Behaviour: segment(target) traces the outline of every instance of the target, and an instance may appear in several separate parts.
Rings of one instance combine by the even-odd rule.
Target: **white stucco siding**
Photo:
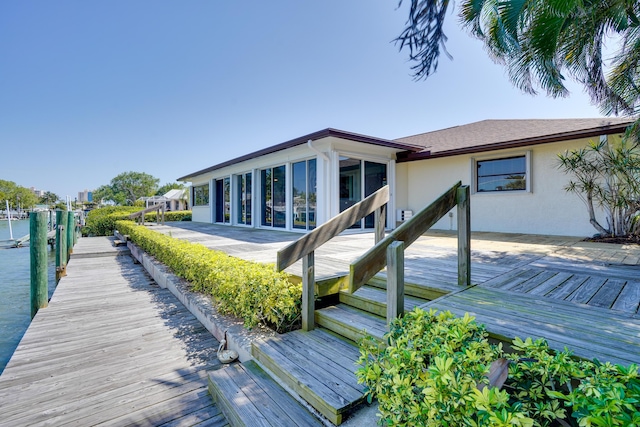
[[[196,222],[211,223],[211,212],[209,206],[196,206],[192,208],[192,221]]]
[[[588,236],[594,234],[595,230],[589,222],[586,207],[577,196],[563,190],[570,178],[558,168],[557,154],[571,149],[585,146],[589,140],[574,141],[536,145],[524,149],[504,150],[471,155],[465,155],[426,160],[408,163],[408,207],[416,212],[430,203],[459,180],[464,184],[473,186],[474,158],[480,159],[505,157],[529,153],[530,158],[529,183],[531,191],[510,191],[490,193],[471,193],[471,225],[473,231],[485,231],[576,236]],[[455,208],[453,221],[447,216],[437,223],[434,228],[447,230],[456,227]]]

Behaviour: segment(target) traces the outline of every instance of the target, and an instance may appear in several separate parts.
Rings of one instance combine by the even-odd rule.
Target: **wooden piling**
[[[68,254],[67,247],[66,218],[66,212],[58,210],[56,213],[56,283],[59,282],[60,278],[66,276],[67,254]]]
[[[66,226],[67,236],[67,260],[73,252],[73,239],[74,219],[73,212],[68,211],[66,212],[67,216]]]
[[[48,293],[47,244],[47,217],[45,212],[32,212],[30,216],[30,269],[31,287],[30,291],[31,297],[31,317],[33,318],[39,309],[48,306]]]

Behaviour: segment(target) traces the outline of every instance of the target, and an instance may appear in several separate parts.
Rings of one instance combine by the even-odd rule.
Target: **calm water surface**
[[[3,371],[19,342],[29,325],[31,319],[30,312],[30,247],[22,248],[0,249],[0,374]],[[19,221],[12,221],[13,237],[19,238],[29,234],[29,219]],[[55,283],[55,252],[49,251],[49,298],[53,294]],[[10,238],[9,228],[6,220],[0,220],[0,240],[5,240]]]

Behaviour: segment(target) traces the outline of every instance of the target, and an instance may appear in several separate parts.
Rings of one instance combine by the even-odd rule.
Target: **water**
[[[30,247],[22,248],[0,249],[0,372],[1,374],[29,325],[31,319],[30,308]],[[13,237],[19,238],[29,234],[29,220],[22,220],[18,221],[12,221]],[[53,293],[55,285],[55,251],[49,251],[48,262],[49,266],[49,299]],[[0,240],[5,240],[10,238],[9,228],[6,220],[0,220]]]

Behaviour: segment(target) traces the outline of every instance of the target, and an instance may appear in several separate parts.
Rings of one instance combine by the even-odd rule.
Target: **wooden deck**
[[[537,297],[567,300],[602,308],[607,308],[633,315],[638,313],[640,302],[640,248],[582,242],[578,238],[487,233],[472,233],[472,283],[516,293],[528,293]],[[277,251],[301,235],[296,233],[185,222],[152,227],[157,231],[188,240],[245,259],[269,263],[275,262]],[[405,280],[409,286],[419,286],[421,298],[432,299],[460,290],[457,284],[457,255],[456,240],[450,232],[432,232],[419,239],[405,253]],[[324,278],[347,275],[350,261],[355,260],[373,245],[373,233],[341,234],[316,251],[316,277],[319,282]],[[301,263],[299,262],[285,270],[295,276],[301,276]],[[384,271],[378,275],[377,281],[384,282]]]
[[[459,315],[469,312],[485,325],[491,336],[508,341],[515,337],[545,337],[553,349],[561,350],[566,346],[578,356],[623,364],[640,363],[640,329],[638,285],[640,281],[640,248],[585,243],[576,238],[478,233],[472,235],[471,273],[473,286],[461,288],[457,284],[457,240],[451,233],[433,232],[419,238],[405,253],[405,309],[417,306],[447,310]],[[252,342],[252,353],[257,361],[331,422],[338,424],[351,415],[363,398],[362,391],[355,379],[357,348],[353,343],[366,333],[381,339],[387,330],[384,314],[386,310],[385,275],[384,270],[354,294],[340,292],[340,303],[315,310],[315,323],[320,328],[309,332],[298,331]],[[296,239],[299,234],[276,231],[191,223],[173,223],[163,226],[153,226],[155,230],[223,251],[240,258],[263,262],[275,262],[277,251]],[[239,425],[274,425],[269,419],[280,420],[288,410],[273,408],[266,390],[257,379],[247,382],[252,373],[250,366],[230,369],[212,374],[212,389],[220,399],[221,405]],[[315,252],[317,279],[345,276],[350,264],[373,245],[373,233],[339,235]],[[286,270],[293,275],[300,276],[302,266],[294,264]],[[245,393],[242,384],[249,384],[256,393]]]
[[[84,425],[209,426],[224,426],[228,423],[208,394],[208,371],[220,366],[216,357],[217,341],[167,290],[160,289],[143,270],[126,255],[126,248],[114,248],[109,238],[82,238],[76,246],[67,270],[68,275],[60,281],[48,308],[39,311],[0,378],[0,425]]]

